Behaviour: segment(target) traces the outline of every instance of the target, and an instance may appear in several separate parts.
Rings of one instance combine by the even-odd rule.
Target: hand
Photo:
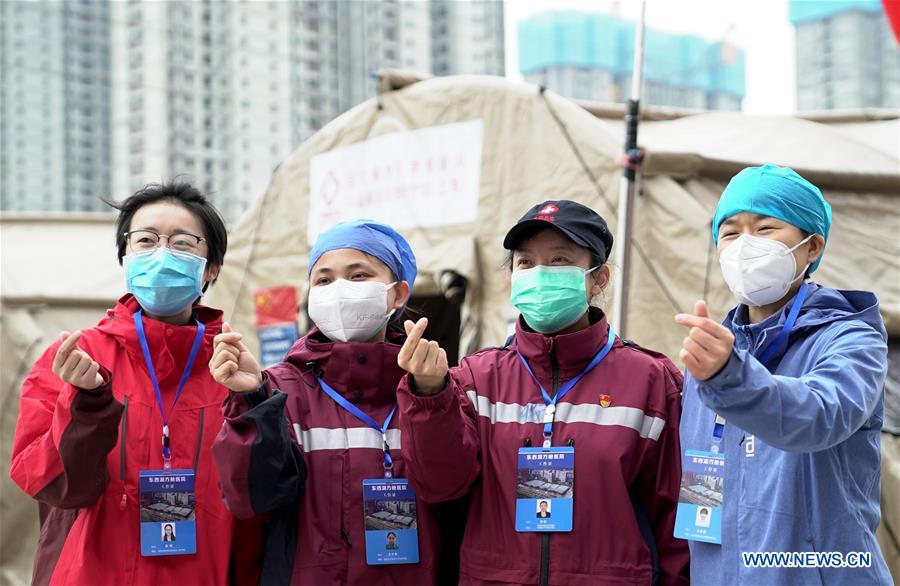
[[[101,386],[104,382],[103,376],[99,373],[100,365],[96,362],[84,351],[77,347],[77,343],[83,333],[79,330],[71,334],[63,331],[60,336],[62,343],[57,350],[52,366],[52,372],[65,382],[79,389],[92,390]]]
[[[708,379],[718,373],[725,365],[731,356],[735,340],[732,332],[727,328],[709,318],[707,305],[703,300],[695,302],[694,315],[686,314],[679,314],[675,316],[675,321],[679,324],[690,328],[688,335],[683,341],[683,346],[679,354],[687,369],[696,380],[701,381]]]
[[[436,394],[444,388],[446,375],[449,369],[446,351],[440,347],[436,341],[429,341],[421,337],[428,325],[428,318],[421,318],[415,324],[409,320],[404,321],[404,327],[408,336],[398,356],[398,365],[413,376],[417,391],[424,395]]]
[[[251,392],[257,390],[262,383],[262,376],[261,369],[257,361],[242,342],[242,335],[232,330],[228,324],[224,323],[221,333],[214,338],[214,350],[209,365],[210,371],[214,379],[220,384],[235,392]]]

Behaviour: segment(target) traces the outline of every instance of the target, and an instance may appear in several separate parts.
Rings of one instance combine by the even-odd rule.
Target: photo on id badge
[[[684,539],[717,543],[721,543],[721,514],[724,491],[724,457],[719,454],[696,451],[687,451],[683,461],[683,469],[675,527],[675,537]]]
[[[541,448],[521,448],[519,452],[519,458],[516,491],[516,530],[521,532],[540,531],[571,531],[574,494],[574,450],[570,448],[553,448],[549,451]]]
[[[417,507],[415,497],[405,480],[396,479],[392,480],[364,480],[364,507],[367,563],[371,565],[418,563],[418,554]]]
[[[168,470],[166,471],[145,471],[140,473],[140,511],[141,553],[146,556],[189,554],[196,553],[195,504],[194,475],[192,470]]]

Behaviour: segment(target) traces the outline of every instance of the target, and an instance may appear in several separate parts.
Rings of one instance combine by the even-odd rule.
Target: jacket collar
[[[396,401],[397,386],[405,371],[398,366],[397,359],[404,336],[390,335],[389,341],[380,343],[356,342],[332,342],[315,327],[293,346],[285,360],[306,373],[313,369],[333,388],[355,404],[377,405],[392,404]]]
[[[794,331],[815,329],[834,322],[848,320],[860,320],[876,330],[886,339],[887,335],[878,308],[878,300],[872,293],[863,291],[842,291],[820,286],[813,282],[809,282],[809,292],[794,327]],[[753,324],[747,323],[747,308],[740,304],[729,312],[722,323],[734,332],[743,332],[749,337],[750,351],[764,347],[776,338],[783,328],[787,315],[796,300],[795,296],[775,313],[759,323]]]
[[[591,360],[608,341],[609,329],[606,317],[600,308],[590,307],[589,314],[591,325],[583,330],[563,335],[546,335],[535,332],[527,327],[521,315],[517,322],[515,339],[511,347],[523,355],[537,378],[544,384],[547,391],[551,393],[552,373],[551,351],[554,355],[559,368],[560,381],[563,382],[581,373]],[[621,346],[621,341],[617,339],[613,347]]]
[[[176,385],[181,376],[197,332],[196,325],[175,326],[149,318],[144,314],[143,324],[154,367],[161,386],[164,390],[172,385]],[[114,338],[125,350],[132,360],[146,368],[144,358],[133,319],[135,314],[141,307],[137,300],[129,293],[119,299],[115,307],[109,311],[97,326],[98,330]],[[206,326],[202,344],[192,369],[192,375],[207,370],[212,351],[214,337],[222,331],[223,311],[196,304],[194,308],[194,316]]]

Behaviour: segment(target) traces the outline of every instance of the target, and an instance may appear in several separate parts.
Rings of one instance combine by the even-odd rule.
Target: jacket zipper
[[[202,441],[204,426],[205,413],[205,409],[201,408],[200,412],[199,423],[199,428],[197,438],[195,456],[193,465],[193,469],[196,476],[198,468],[199,461],[202,445]]]
[[[126,456],[127,434],[128,398],[127,394],[124,399],[120,441],[120,479],[122,483],[122,493],[119,505],[120,511],[124,511],[127,505],[127,495],[125,482],[126,478]]]
[[[540,586],[548,586],[549,582],[550,542],[551,533],[541,533],[541,549]],[[549,355],[552,371],[552,391],[554,398],[558,392],[560,383],[560,373],[555,348],[552,348]]]

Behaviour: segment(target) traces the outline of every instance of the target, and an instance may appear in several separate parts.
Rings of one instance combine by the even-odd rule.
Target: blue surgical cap
[[[322,255],[332,250],[350,248],[366,253],[380,260],[402,281],[406,281],[412,291],[417,272],[416,260],[411,248],[402,235],[388,225],[370,220],[358,220],[339,223],[319,235],[310,252],[308,276]]]
[[[720,225],[728,218],[742,212],[777,218],[809,233],[823,235],[827,244],[832,218],[831,208],[818,188],[788,167],[766,164],[760,167],[748,167],[734,176],[724,190],[716,208],[712,224],[712,241],[717,244]],[[821,261],[821,257],[809,267],[809,273],[815,271]]]

